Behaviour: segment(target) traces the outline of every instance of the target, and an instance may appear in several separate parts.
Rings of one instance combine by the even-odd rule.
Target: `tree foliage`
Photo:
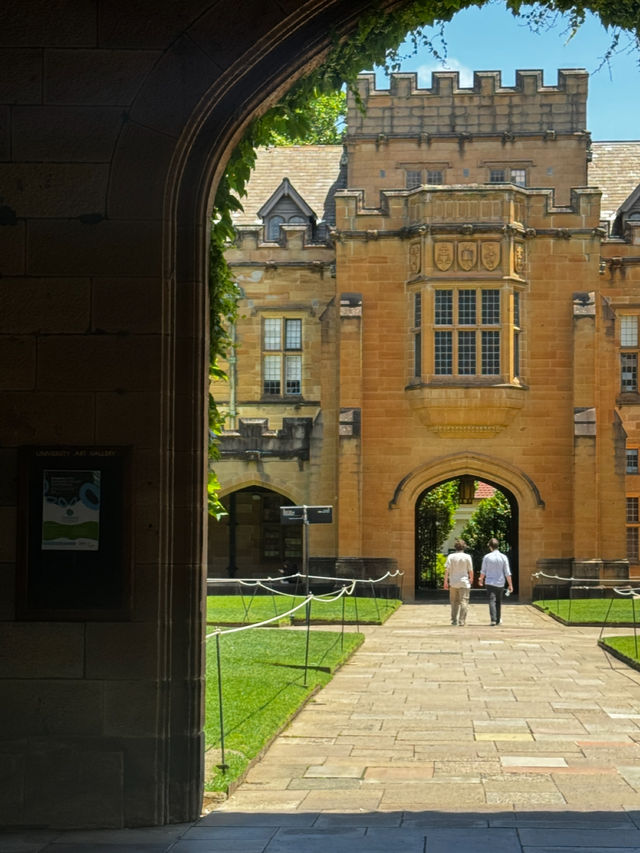
[[[389,8],[373,6],[370,12],[360,16],[358,27],[345,38],[335,37],[322,65],[295,83],[279,103],[250,124],[242,140],[231,154],[225,174],[218,186],[211,217],[210,288],[211,308],[211,372],[217,379],[225,375],[219,365],[230,347],[229,324],[235,320],[237,289],[224,260],[224,248],[233,237],[232,211],[239,209],[256,156],[256,147],[273,143],[277,139],[311,141],[318,132],[318,114],[308,107],[326,97],[331,100],[345,85],[356,94],[355,81],[361,70],[381,66],[387,71],[399,70],[405,56],[400,51],[400,45],[408,38],[411,56],[424,46],[439,60],[447,56],[443,25],[462,9],[482,6],[491,0],[407,0]],[[567,13],[574,32],[591,10],[611,32],[612,40],[605,62],[616,52],[622,28],[629,30],[637,48],[640,29],[640,3],[636,0],[546,0],[531,7],[522,0],[505,0],[507,8],[535,27],[545,27],[552,15]],[[215,400],[210,398],[211,456],[216,456],[215,434],[220,430],[222,422]],[[209,484],[210,512],[224,512],[216,497],[215,476],[212,471]],[[434,39],[427,35],[423,28],[436,25]]]
[[[477,509],[461,533],[461,537],[465,542],[472,556],[475,567],[479,567],[482,557],[488,550],[487,543],[492,538],[498,539],[501,551],[508,553],[510,549],[509,537],[511,530],[511,510],[509,502],[502,492],[496,491],[493,496],[480,501]]]
[[[439,485],[429,490],[420,498],[417,508],[417,556],[418,570],[422,581],[433,586],[441,586],[444,573],[444,558],[440,551],[454,526],[456,511],[459,505],[459,484],[457,478]]]
[[[322,93],[308,103],[304,110],[304,116],[298,115],[299,110],[290,117],[288,121],[289,127],[286,131],[272,132],[270,143],[277,146],[309,144],[339,144],[343,141],[344,135],[346,115],[346,91],[342,89],[335,92]],[[299,132],[303,124],[305,130]]]

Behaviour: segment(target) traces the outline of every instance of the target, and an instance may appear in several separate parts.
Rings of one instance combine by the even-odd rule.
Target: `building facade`
[[[476,72],[472,88],[460,87],[457,72],[435,72],[430,90],[418,88],[415,74],[393,74],[389,90],[376,90],[373,75],[361,75],[358,84],[364,112],[350,96],[345,146],[271,149],[261,154],[229,260],[242,294],[229,386],[214,386],[213,393],[229,414],[216,469],[230,515],[210,525],[209,576],[270,574],[301,563],[301,531],[278,524],[280,504],[333,505],[334,522],[310,529],[311,569],[370,577],[397,566],[403,573],[403,594],[411,599],[417,586],[417,504],[431,487],[455,478],[470,477],[500,489],[508,498],[513,515],[511,553],[521,597],[530,598],[538,571],[575,578],[624,577],[638,560],[638,390],[637,379],[640,254],[640,194],[633,174],[615,180],[607,164],[616,160],[602,143],[592,143],[586,128],[587,73],[561,69],[556,85],[545,85],[540,71],[518,71],[514,86],[503,86],[499,72]],[[591,186],[594,151],[600,153],[599,184]],[[620,203],[603,211],[600,197],[617,198]]]

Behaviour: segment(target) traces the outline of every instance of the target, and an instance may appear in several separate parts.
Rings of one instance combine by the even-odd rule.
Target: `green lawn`
[[[251,624],[267,620],[292,609],[304,601],[304,596],[284,595],[222,595],[208,595],[207,600],[207,623],[214,626]],[[400,600],[394,599],[344,596],[334,601],[315,599],[311,605],[311,620],[316,621],[341,623],[343,618],[349,623],[382,624],[401,604]],[[305,608],[301,608],[291,617],[283,619],[284,624],[305,622]],[[328,599],[335,598],[335,595],[329,595]]]
[[[607,625],[626,624],[634,624],[634,604],[630,598],[616,598],[614,599],[586,599],[562,600],[550,599],[535,601],[534,605],[548,613],[555,615],[571,624],[575,623],[600,625],[606,622]],[[635,601],[635,621],[640,625],[640,601]]]
[[[307,680],[306,687],[304,673],[306,631],[263,628],[219,635],[222,683],[225,748],[225,759],[230,768],[225,772],[216,766],[221,762],[221,746],[216,639],[213,635],[207,642],[205,743],[208,751],[205,788],[209,791],[226,790],[229,784],[243,774],[249,764],[292,717],[317,686],[328,683],[337,667],[346,660],[363,641],[363,635],[355,632],[343,633],[323,630],[310,632]]]

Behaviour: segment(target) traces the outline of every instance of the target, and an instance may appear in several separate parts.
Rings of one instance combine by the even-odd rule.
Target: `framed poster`
[[[130,449],[125,447],[22,447],[19,452],[17,614],[20,619],[67,620],[102,620],[127,619],[130,613],[131,559],[129,546],[130,526],[129,514],[130,498],[129,469]]]

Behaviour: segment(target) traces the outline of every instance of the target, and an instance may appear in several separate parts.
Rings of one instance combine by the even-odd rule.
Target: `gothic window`
[[[636,563],[640,561],[640,539],[639,535],[640,531],[639,502],[639,497],[626,497],[626,527],[627,549],[627,557],[631,563]]]
[[[499,167],[501,168],[490,168],[489,173],[489,183],[502,183],[509,182],[521,186],[526,186],[526,170],[522,168]]]
[[[280,239],[280,227],[284,222],[284,217],[279,215],[272,215],[268,221],[268,231],[267,240],[274,243]]]
[[[421,377],[422,373],[422,293],[414,293],[413,315],[413,346],[414,360],[413,375],[417,378]]]
[[[501,374],[501,291],[497,288],[459,288],[438,289],[434,290],[434,373],[438,376],[497,376]]]
[[[624,315],[620,318],[621,372],[621,393],[636,393],[638,389],[638,315]]]
[[[302,392],[302,320],[298,318],[265,318],[263,322],[263,395],[268,396],[299,396]]]

